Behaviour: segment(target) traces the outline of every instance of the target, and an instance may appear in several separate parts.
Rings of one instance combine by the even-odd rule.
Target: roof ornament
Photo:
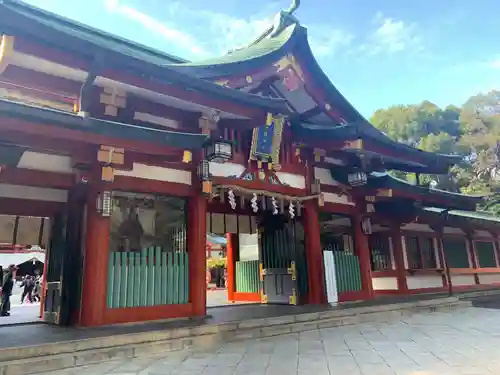
[[[292,0],[292,4],[291,5],[287,11],[284,11],[289,15],[291,16],[297,10],[300,5],[300,0]]]
[[[278,35],[287,27],[293,24],[299,24],[298,19],[292,14],[300,7],[300,0],[292,0],[292,4],[287,10],[283,10],[278,13],[275,18],[274,22],[273,29],[269,35],[270,39]]]

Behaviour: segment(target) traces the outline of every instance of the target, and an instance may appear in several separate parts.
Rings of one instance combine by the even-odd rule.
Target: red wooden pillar
[[[104,314],[107,307],[107,286],[109,253],[110,221],[109,217],[102,217],[96,210],[96,203],[99,191],[95,188],[91,188],[88,192],[86,222],[85,249],[83,276],[83,285],[81,307],[79,323],[82,326],[96,326],[104,324]]]
[[[227,278],[226,282],[227,286],[228,300],[230,301],[234,301],[235,285],[235,250],[237,251],[235,238],[236,234],[226,233],[226,240],[227,241],[226,248],[226,252],[227,274]]]
[[[401,230],[399,225],[391,226],[391,237],[395,263],[397,275],[397,283],[399,292],[404,294],[408,294],[408,289],[406,275],[406,271],[404,261],[402,241],[402,235]]]
[[[190,282],[189,299],[192,306],[192,312],[193,316],[206,316],[206,297],[207,293],[206,280],[206,253],[205,249],[206,243],[206,221],[207,205],[206,198],[200,194],[189,198],[188,222],[188,226],[189,266]]]
[[[363,291],[366,293],[366,298],[369,299],[373,298],[373,289],[371,269],[370,252],[369,244],[367,235],[363,233],[362,226],[362,214],[356,214],[353,218],[355,251],[355,255],[357,255],[359,259],[360,264],[361,278]]]
[[[304,225],[306,244],[306,252],[308,277],[309,299],[309,304],[322,304],[327,302],[326,289],[325,291],[324,276],[322,249],[320,239],[320,229],[318,213],[317,202],[313,200],[309,200],[304,203]]]

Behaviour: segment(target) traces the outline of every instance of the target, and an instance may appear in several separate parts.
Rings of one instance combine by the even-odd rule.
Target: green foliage
[[[445,154],[457,154],[463,156],[465,162],[453,168],[447,176],[421,176],[421,183],[429,183],[435,181],[440,189],[471,194],[487,194],[492,196],[485,208],[490,211],[500,214],[500,91],[492,91],[486,94],[479,94],[470,98],[462,107],[458,107],[450,105],[443,109],[428,101],[415,105],[400,105],[378,110],[373,114],[371,121],[378,129],[393,139],[427,151]],[[415,179],[414,175],[397,172],[390,172],[396,177],[411,181]]]

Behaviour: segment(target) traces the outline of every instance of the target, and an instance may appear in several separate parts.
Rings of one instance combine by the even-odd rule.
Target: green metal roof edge
[[[415,188],[431,194],[435,193],[440,195],[462,199],[466,199],[476,201],[478,203],[484,200],[486,196],[478,195],[468,195],[439,189],[435,189],[428,187],[420,185],[416,185],[409,183],[409,182],[393,176],[386,172],[385,173],[377,172],[373,172],[369,174],[375,179],[380,178],[384,178],[390,182],[388,183],[394,183],[398,184],[403,188]]]
[[[490,213],[482,211],[474,211],[452,210],[447,210],[439,208],[433,207],[423,207],[422,209],[427,212],[439,214],[445,214],[449,215],[463,218],[483,220],[491,222],[500,223],[500,217],[495,216]]]
[[[84,118],[76,114],[20,103],[4,99],[0,99],[0,115],[4,114],[8,117],[23,118],[31,120],[35,122],[49,125],[53,125],[70,129],[111,136],[118,138],[144,141],[184,149],[190,149],[195,150],[201,148],[208,138],[206,135],[194,133],[187,133],[158,129],[94,118]]]
[[[295,123],[296,127],[307,132],[311,131],[311,134],[323,132],[332,133],[330,134],[341,133],[338,137],[333,138],[338,139],[353,137],[358,137],[359,139],[381,141],[387,144],[389,147],[402,148],[406,151],[418,153],[418,154],[428,158],[436,155],[441,158],[448,161],[449,164],[455,164],[461,161],[462,157],[458,155],[449,155],[429,152],[415,148],[393,140],[389,138],[380,132],[380,138],[375,137],[373,134],[368,134],[359,123],[355,123],[339,124],[335,126],[330,126],[321,124],[305,123]],[[370,123],[369,126],[374,127]]]
[[[52,21],[65,24],[67,26],[77,28],[86,33],[91,34],[104,39],[110,39],[114,42],[124,44],[144,54],[149,54],[154,57],[169,60],[174,63],[178,63],[189,62],[186,59],[166,53],[162,51],[133,41],[129,39],[123,38],[115,34],[104,31],[87,25],[77,21],[45,10],[18,0],[0,0],[1,5],[9,6],[15,8],[20,8],[24,11],[34,13],[38,13],[38,15],[34,14],[36,16],[43,17],[50,21]]]

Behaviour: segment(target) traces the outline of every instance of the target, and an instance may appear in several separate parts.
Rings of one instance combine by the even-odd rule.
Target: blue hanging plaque
[[[274,118],[267,124],[254,129],[250,157],[251,160],[258,160],[275,164],[279,164],[279,151],[281,144],[284,118],[279,117],[278,118]]]

